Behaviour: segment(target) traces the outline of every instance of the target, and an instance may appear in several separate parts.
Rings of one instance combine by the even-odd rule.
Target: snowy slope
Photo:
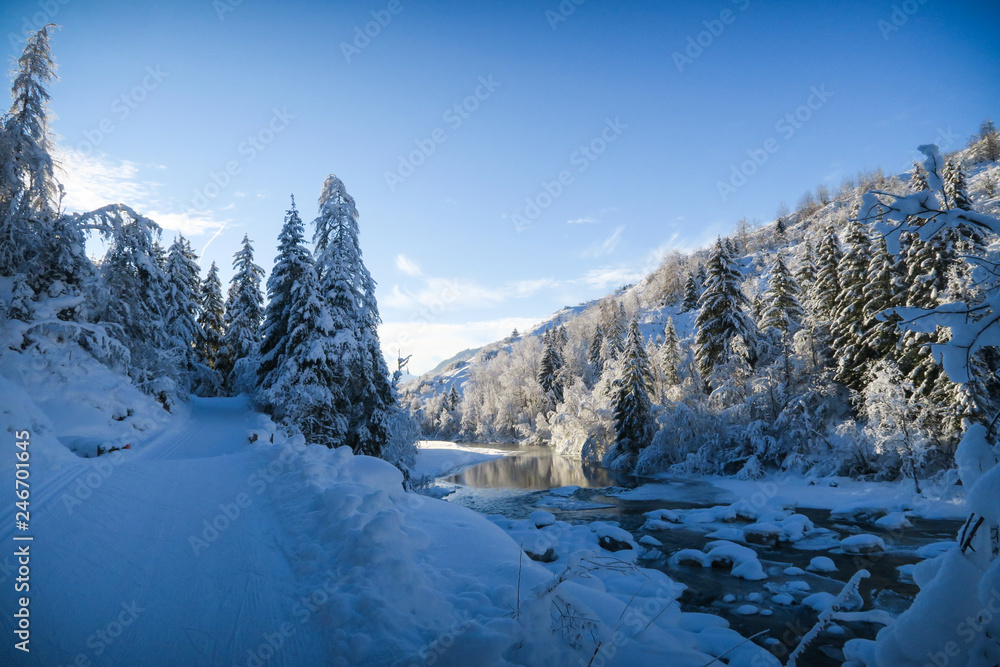
[[[682,589],[668,580],[646,590],[643,575],[623,579],[617,568],[595,573],[554,572],[524,557],[517,543],[496,524],[465,508],[403,491],[401,473],[383,461],[286,439],[242,398],[191,399],[171,416],[76,347],[66,345],[42,357],[35,351],[0,356],[0,422],[9,440],[15,431],[30,430],[31,511],[30,534],[30,653],[17,652],[9,640],[0,644],[1,665],[326,665],[439,663],[459,665],[552,664],[585,663],[602,644],[615,664],[639,664],[659,657],[681,665],[702,665],[739,645],[732,664],[774,664],[760,648],[725,628],[725,621],[680,613],[673,601]],[[0,557],[0,630],[9,639],[14,629],[13,548]],[[622,631],[622,614],[643,604],[672,607],[669,612]],[[557,605],[568,602],[587,622],[586,642],[565,628]],[[0,540],[13,545],[13,493],[4,495]],[[86,459],[69,451],[68,441],[87,453],[100,444],[129,444],[129,449]],[[12,481],[16,470],[12,447],[4,446],[0,477]]]

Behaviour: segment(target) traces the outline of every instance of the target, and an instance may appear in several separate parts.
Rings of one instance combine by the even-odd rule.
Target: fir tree
[[[689,312],[697,308],[699,295],[699,288],[694,274],[689,274],[685,284],[685,289],[681,312]]]
[[[313,267],[307,266],[304,272],[292,286],[289,312],[287,340],[281,362],[272,375],[273,381],[267,392],[267,404],[272,406],[274,416],[283,421],[293,423],[299,428],[308,444],[321,445],[333,448],[348,444],[350,404],[345,391],[347,383],[339,358],[337,322],[327,311],[324,299],[317,289],[317,280]]]
[[[816,270],[814,253],[811,241],[807,240],[804,245],[798,269],[795,276],[801,290],[806,290],[811,289],[816,280]]]
[[[240,251],[235,252],[233,264],[235,272],[231,281],[225,305],[225,332],[219,366],[226,389],[239,393],[250,389],[252,381],[251,377],[260,352],[262,322],[264,317],[263,300],[260,287],[264,272],[262,268],[254,263],[253,245],[245,234]]]
[[[590,340],[588,351],[588,361],[590,366],[593,370],[593,377],[594,381],[599,379],[603,371],[603,364],[602,349],[604,341],[604,335],[601,327],[597,326]]]
[[[189,385],[199,364],[196,349],[201,343],[201,331],[197,321],[200,285],[197,258],[186,238],[179,234],[168,250],[165,273],[167,281],[167,291],[165,298],[166,331],[169,339],[169,345],[175,357],[183,387]]]
[[[972,210],[972,202],[967,190],[966,181],[964,173],[960,166],[955,164],[950,160],[945,163],[943,171],[945,203],[948,207],[966,210]]]
[[[18,61],[12,88],[12,105],[0,124],[0,275],[8,276],[33,266],[32,273],[39,272],[43,267],[35,265],[42,253],[52,254],[52,244],[59,240],[53,238],[50,226],[57,216],[59,188],[55,178],[48,128],[49,124],[47,105],[50,97],[46,87],[55,77],[55,64],[49,47],[49,31],[56,26],[49,24],[30,36]]]
[[[914,169],[910,181],[910,187],[915,192],[925,191],[930,189],[927,179],[927,173],[919,163],[915,162],[913,163]]]
[[[548,401],[548,411],[556,410],[557,405],[563,401],[563,389],[560,374],[563,365],[563,361],[559,350],[558,335],[557,330],[547,331],[543,334],[543,353],[537,376],[539,384]]]
[[[325,297],[327,309],[334,322],[333,329],[336,333],[336,348],[343,375],[347,380],[346,400],[350,407],[348,443],[356,453],[379,456],[388,439],[387,422],[395,402],[390,383],[388,369],[381,351],[377,328],[381,322],[374,293],[375,284],[363,262],[359,239],[358,216],[354,201],[339,178],[332,175],[326,179],[319,201],[319,215],[315,222],[316,265],[320,291]]]
[[[801,328],[804,315],[803,309],[799,300],[800,290],[798,283],[793,278],[779,253],[771,269],[768,287],[763,296],[762,328],[774,327],[785,335],[791,335]]]
[[[812,300],[818,313],[827,318],[832,319],[837,307],[837,300],[841,290],[838,268],[841,260],[842,254],[839,241],[832,229],[828,230],[819,245],[817,253],[817,260],[816,279],[813,284]]]
[[[740,335],[747,343],[751,355],[750,364],[756,363],[755,343],[758,336],[756,326],[744,310],[749,303],[740,286],[742,278],[736,264],[719,239],[710,255],[707,268],[708,275],[704,291],[699,300],[700,310],[696,319],[696,357],[702,377],[708,382],[714,368],[728,360],[731,353],[732,340]]]
[[[257,370],[257,384],[262,398],[266,398],[266,393],[276,382],[280,367],[288,349],[289,324],[294,303],[293,292],[296,285],[312,275],[313,263],[311,255],[305,246],[303,225],[292,197],[290,209],[286,213],[283,226],[278,238],[278,251],[272,271],[267,282],[268,299],[261,331],[260,364]]]
[[[605,322],[603,328],[605,335],[605,339],[611,359],[617,359],[624,345],[624,340],[626,333],[625,327],[626,323],[623,306],[620,304],[615,305],[612,301],[605,314]]]
[[[889,254],[883,237],[876,244],[870,260],[866,284],[863,291],[862,328],[864,332],[865,363],[869,364],[874,361],[885,360],[895,363],[897,359],[897,347],[900,337],[898,323],[902,320],[896,313],[886,311],[904,305],[904,290],[900,279],[896,272],[893,259]]]
[[[610,461],[615,467],[632,464],[635,456],[649,443],[652,429],[652,407],[649,396],[652,379],[644,342],[638,326],[637,318],[633,318],[629,325],[625,344],[620,361],[620,376],[614,383],[613,396],[613,403],[616,438]],[[619,459],[617,465],[613,463],[613,459]]]
[[[866,333],[863,327],[865,306],[865,289],[868,281],[871,258],[870,252],[871,240],[857,220],[850,220],[845,239],[845,250],[838,268],[840,290],[831,326],[834,350],[838,361],[837,380],[855,389],[862,389],[865,372],[865,345]]]
[[[221,285],[216,264],[214,260],[200,288],[200,308],[197,319],[200,330],[198,349],[201,361],[211,369],[215,369],[219,358],[219,351],[222,346],[224,333],[224,307],[221,292]]]
[[[664,333],[663,342],[660,348],[659,358],[661,369],[663,373],[664,381],[667,386],[674,386],[680,383],[679,373],[680,359],[680,345],[675,326],[673,322],[672,318],[668,317],[664,329]]]

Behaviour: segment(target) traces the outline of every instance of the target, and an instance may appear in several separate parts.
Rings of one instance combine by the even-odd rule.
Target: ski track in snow
[[[324,650],[317,632],[305,631],[291,616],[297,583],[278,543],[285,530],[247,482],[264,461],[246,446],[252,414],[242,399],[192,399],[189,416],[140,447],[122,454],[122,460],[89,496],[70,508],[65,500],[101,459],[83,459],[67,464],[55,477],[39,478],[32,499],[31,611],[33,626],[30,655],[13,649],[14,620],[9,612],[0,616],[4,640],[0,649],[0,664],[69,665],[83,655],[92,665],[247,665],[249,651],[255,651],[286,622],[295,628],[267,665],[324,664]],[[196,555],[188,539],[178,540],[179,534],[203,537],[204,521],[211,521],[242,492],[249,496],[251,504]],[[3,543],[13,546],[11,526],[2,534]],[[118,622],[130,619],[136,617],[116,638]],[[108,642],[96,633],[104,629]],[[74,540],[59,539],[72,533]]]

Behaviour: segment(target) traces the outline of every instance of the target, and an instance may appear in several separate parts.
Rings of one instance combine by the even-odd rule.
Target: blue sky
[[[745,0],[691,3],[535,2],[264,2],[253,0],[144,3],[73,0],[7,1],[0,10],[0,24],[8,61],[20,53],[11,36],[49,20],[62,26],[52,39],[61,79],[51,89],[69,208],[84,209],[122,200],[161,222],[169,239],[180,229],[229,277],[231,256],[245,232],[255,241],[258,263],[270,270],[276,238],[291,192],[310,221],[324,176],[337,173],[357,200],[366,262],[378,282],[385,348],[413,354],[412,370],[422,372],[464,347],[478,345],[644,275],[664,250],[701,248],[744,216],[769,221],[782,200],[793,206],[804,191],[868,168],[903,171],[920,143],[936,141],[946,149],[960,148],[986,117],[1000,117],[1000,6],[995,2],[840,2],[833,5]],[[740,187],[721,195],[719,190],[749,153],[768,157]]]

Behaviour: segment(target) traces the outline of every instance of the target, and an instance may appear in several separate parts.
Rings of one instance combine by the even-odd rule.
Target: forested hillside
[[[880,169],[845,179],[837,192],[823,185],[805,194],[793,212],[783,205],[776,219],[764,225],[741,219],[731,234],[697,253],[672,252],[646,279],[595,302],[562,311],[533,331],[484,347],[474,357],[406,385],[405,398],[419,417],[425,434],[449,439],[550,444],[561,452],[637,472],[716,473],[756,479],[770,468],[876,479],[912,478],[919,487],[927,480],[953,482],[954,452],[967,423],[992,424],[1000,406],[1000,357],[993,346],[969,349],[970,382],[957,385],[941,367],[944,346],[954,335],[943,320],[916,315],[950,304],[971,304],[970,323],[996,290],[997,235],[980,217],[1000,212],[1000,135],[988,120],[964,149],[941,157],[935,147],[921,147],[928,157],[903,174],[886,176]],[[893,207],[899,198],[924,202],[934,213],[913,205],[901,216]],[[943,225],[940,216],[950,212],[955,224]]]

